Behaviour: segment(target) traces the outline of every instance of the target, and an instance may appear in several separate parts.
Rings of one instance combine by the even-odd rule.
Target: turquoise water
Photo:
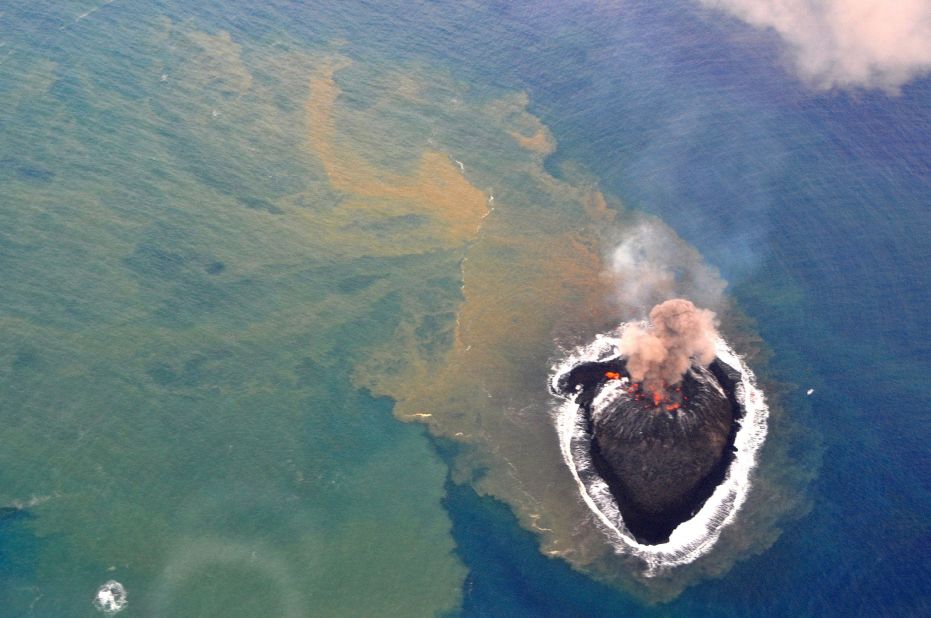
[[[929,612],[927,399],[928,337],[930,81],[915,80],[899,94],[813,92],[774,62],[776,42],[678,1],[659,11],[651,5],[564,7],[559,3],[241,3],[10,3],[0,14],[0,273],[0,444],[0,508],[0,552],[1,615],[99,615],[90,603],[98,586],[113,578],[127,586],[127,615],[830,615],[920,614]],[[587,184],[595,179],[624,228],[625,205],[657,215],[715,267],[773,356],[755,365],[780,401],[765,478],[798,503],[774,522],[745,524],[749,548],[723,561],[718,576],[690,575],[671,594],[651,592],[638,579],[604,573],[625,566],[586,558],[595,541],[559,536],[577,514],[557,495],[534,502],[536,487],[519,472],[531,465],[547,483],[560,477],[544,451],[525,454],[513,430],[470,400],[425,426],[391,416],[468,396],[446,384],[406,400],[459,336],[457,316],[493,334],[471,340],[483,358],[543,359],[554,352],[550,329],[510,328],[535,335],[532,343],[507,339],[493,306],[509,319],[535,303],[520,283],[568,269],[560,233],[585,230]],[[442,192],[475,207],[449,216],[429,209]],[[326,63],[337,63],[333,109],[320,103]],[[502,363],[495,396],[529,379]],[[489,378],[470,365],[452,365],[467,390]],[[552,137],[520,148],[509,132],[529,137],[545,124]],[[487,280],[463,266],[463,256],[492,273]],[[539,528],[533,533],[533,507],[550,505]],[[519,467],[510,481],[493,451]],[[781,510],[761,500],[749,513]],[[554,299],[539,319],[564,310]],[[569,563],[540,552],[562,550]]]

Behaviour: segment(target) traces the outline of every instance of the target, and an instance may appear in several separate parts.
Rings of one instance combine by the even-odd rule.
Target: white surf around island
[[[582,499],[595,516],[596,521],[617,553],[637,556],[646,563],[645,576],[652,577],[672,568],[690,563],[711,550],[725,527],[733,523],[751,488],[751,474],[757,463],[757,454],[766,437],[769,410],[763,393],[756,385],[754,373],[723,339],[716,340],[716,354],[719,359],[740,373],[741,379],[735,386],[735,396],[744,409],[734,441],[735,454],[724,479],[697,513],[674,529],[667,542],[655,545],[640,544],[628,531],[616,501],[605,482],[596,472],[591,458],[590,439],[583,410],[573,400],[566,400],[553,412],[563,458],[577,484]],[[554,394],[560,378],[580,363],[608,361],[620,357],[618,346],[622,326],[610,335],[599,335],[591,344],[577,348],[552,368],[551,385]],[[599,393],[592,405],[592,414],[596,415],[626,391],[627,379],[608,382]]]
[[[124,609],[128,603],[126,590],[120,582],[113,580],[109,580],[98,589],[93,601],[95,608],[107,614],[114,614],[118,613]]]

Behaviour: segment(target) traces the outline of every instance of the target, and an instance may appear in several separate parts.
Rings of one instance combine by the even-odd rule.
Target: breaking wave
[[[108,614],[114,614],[118,613],[124,609],[128,603],[126,590],[122,584],[114,580],[109,580],[99,588],[93,600],[93,604],[98,610]]]
[[[717,357],[740,373],[741,379],[735,386],[735,396],[744,409],[734,441],[734,457],[728,468],[724,479],[697,513],[674,529],[667,542],[655,545],[640,544],[628,531],[616,501],[607,484],[596,471],[590,455],[590,436],[582,408],[571,400],[564,401],[553,413],[563,459],[570,470],[583,501],[595,516],[596,521],[618,554],[633,555],[643,560],[646,566],[644,576],[652,577],[672,568],[693,562],[712,548],[724,527],[733,523],[751,488],[751,475],[757,463],[757,454],[766,437],[769,411],[762,391],[757,387],[753,372],[721,337],[715,343]],[[609,361],[620,356],[618,350],[619,334],[624,325],[609,335],[598,335],[593,343],[575,349],[552,367],[551,389],[555,394],[560,379],[580,363]],[[591,406],[595,415],[624,391],[619,381],[603,388]]]

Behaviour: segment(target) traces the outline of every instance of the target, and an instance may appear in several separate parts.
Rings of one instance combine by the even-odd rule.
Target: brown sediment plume
[[[584,505],[561,454],[551,416],[554,403],[545,385],[560,344],[571,348],[609,329],[618,318],[632,319],[660,300],[681,294],[715,310],[724,284],[674,232],[650,217],[624,215],[619,203],[611,203],[584,178],[570,183],[548,175],[540,161],[555,145],[542,123],[526,111],[527,96],[507,94],[488,102],[469,102],[458,86],[433,74],[417,81],[456,97],[406,99],[376,89],[367,91],[364,111],[340,104],[336,76],[349,62],[336,57],[314,72],[305,112],[309,149],[341,199],[329,209],[316,203],[308,222],[325,233],[321,249],[336,253],[385,257],[422,254],[404,269],[372,287],[366,298],[375,306],[389,298],[400,318],[390,324],[391,332],[353,363],[353,382],[377,396],[392,397],[398,419],[426,423],[432,434],[464,444],[453,460],[452,479],[508,503],[523,527],[539,534],[541,550],[603,580],[630,587],[651,600],[672,597],[697,578],[724,571],[754,540],[722,536],[720,556],[684,569],[675,577],[646,580],[639,576],[640,562],[614,551]],[[412,133],[385,131],[380,119],[392,117],[397,105],[424,105],[417,118],[444,118],[434,138],[428,119]],[[361,126],[380,130],[391,139],[369,143]],[[643,273],[657,273],[662,286],[646,285]],[[467,161],[468,178],[445,152]],[[475,186],[495,187],[492,200]],[[626,239],[615,253],[604,249]],[[417,93],[417,83],[407,83],[406,90]]]
[[[535,116],[526,112],[526,108],[529,103],[529,96],[525,93],[516,93],[502,98],[488,105],[486,110],[491,114],[499,118],[508,124],[507,134],[513,139],[524,149],[539,156],[547,156],[556,150],[556,142],[548,127]]]
[[[457,462],[453,477],[460,481],[470,479],[478,492],[510,503],[523,526],[540,533],[544,553],[566,557],[578,565],[589,563],[606,550],[599,531],[593,527],[580,531],[578,523],[589,518],[564,467],[549,416],[552,403],[544,386],[555,339],[563,335],[593,334],[611,320],[613,309],[605,300],[598,226],[610,225],[615,215],[598,192],[552,184],[553,199],[564,199],[565,210],[496,200],[497,207],[468,251],[462,266],[462,301],[456,313],[456,326],[451,348],[437,355],[427,353],[416,333],[418,324],[429,320],[420,307],[411,307],[411,319],[399,332],[394,345],[375,352],[356,374],[357,383],[396,400],[395,413],[400,419],[426,422],[434,434],[475,446]],[[403,367],[397,368],[399,354],[403,355]],[[485,471],[480,478],[473,478],[477,469]]]
[[[512,386],[525,380],[527,368],[520,359],[550,353],[553,332],[559,322],[605,320],[608,316],[598,284],[601,264],[598,249],[576,232],[552,229],[553,236],[539,236],[545,213],[538,209],[529,212],[502,204],[488,220],[479,236],[469,248],[462,266],[462,302],[458,309],[453,345],[439,365],[433,357],[417,354],[406,358],[406,370],[403,375],[388,375],[383,371],[363,372],[365,381],[377,380],[379,392],[391,392],[397,401],[396,412],[400,418],[427,418],[423,413],[438,409],[454,409],[463,419],[490,407],[499,409],[503,398],[510,398]],[[450,417],[435,413],[428,421],[443,435],[461,437],[474,432],[469,423],[449,423]],[[415,351],[420,347],[411,331],[410,338],[400,349]],[[597,205],[590,211],[604,220],[612,215],[606,208],[598,214]],[[596,203],[602,198],[596,194],[589,198]],[[397,354],[399,348],[395,347],[389,353]],[[498,397],[493,403],[486,400]]]
[[[627,356],[627,368],[633,381],[642,382],[646,391],[658,394],[668,386],[678,384],[693,362],[706,366],[715,359],[715,342],[717,338],[716,317],[712,311],[698,308],[689,300],[679,298],[668,300],[656,306],[650,311],[650,322],[645,326],[630,323],[623,331],[619,346],[620,352]]]
[[[402,317],[386,345],[378,345],[355,367],[354,382],[375,394],[393,397],[397,418],[425,422],[434,434],[476,446],[458,461],[453,477],[464,481],[481,467],[486,472],[476,489],[509,502],[525,527],[543,532],[546,553],[574,556],[576,564],[586,563],[605,549],[596,529],[587,530],[581,542],[576,525],[586,518],[561,458],[548,416],[552,402],[545,386],[555,336],[591,336],[613,320],[614,310],[606,301],[601,230],[611,225],[617,211],[591,186],[575,187],[547,175],[539,164],[539,155],[552,147],[548,132],[537,119],[525,112],[526,96],[510,96],[483,106],[463,110],[462,131],[468,135],[479,129],[494,141],[494,164],[475,161],[469,170],[488,184],[502,185],[490,209],[490,198],[469,183],[448,155],[426,147],[410,174],[394,173],[372,164],[350,132],[339,129],[341,122],[353,119],[338,102],[340,90],[334,78],[349,61],[332,58],[312,75],[305,111],[309,147],[343,200],[328,212],[314,211],[312,224],[327,231],[331,250],[385,256],[443,251],[454,259],[432,259],[400,297]],[[521,146],[535,145],[529,152],[514,145],[514,133],[547,136]],[[451,294],[428,282],[445,281],[452,275],[461,281]],[[414,228],[390,227],[385,221],[416,217]],[[443,270],[458,264],[456,273]]]
[[[524,149],[543,155],[550,154],[555,148],[551,137],[548,131],[544,128],[539,128],[533,134],[528,136],[516,131],[511,131],[510,134]]]
[[[350,65],[349,60],[336,58],[328,60],[310,80],[310,94],[306,106],[309,145],[322,164],[332,187],[346,194],[346,199],[330,214],[326,222],[338,229],[358,234],[356,245],[366,246],[371,253],[381,255],[399,254],[459,246],[474,237],[481,222],[488,212],[487,199],[484,193],[469,183],[446,154],[432,150],[424,153],[412,175],[401,175],[379,169],[355,153],[352,145],[341,141],[334,117],[334,104],[341,92],[334,78],[336,72]]]

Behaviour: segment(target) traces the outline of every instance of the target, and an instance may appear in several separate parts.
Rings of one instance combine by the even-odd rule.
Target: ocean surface
[[[0,12],[0,616],[100,616],[94,595],[109,580],[126,588],[125,616],[862,616],[931,614],[931,430],[927,381],[931,351],[931,78],[918,76],[895,93],[875,89],[819,90],[793,74],[777,36],[691,2],[320,2],[10,1]],[[560,355],[624,320],[635,319],[670,291],[716,309],[731,346],[747,358],[771,404],[770,428],[746,504],[714,548],[692,565],[647,578],[635,560],[614,554],[580,501],[560,458],[546,378]],[[614,248],[645,240],[639,257],[676,278],[674,288],[640,290],[641,273],[610,266]]]

